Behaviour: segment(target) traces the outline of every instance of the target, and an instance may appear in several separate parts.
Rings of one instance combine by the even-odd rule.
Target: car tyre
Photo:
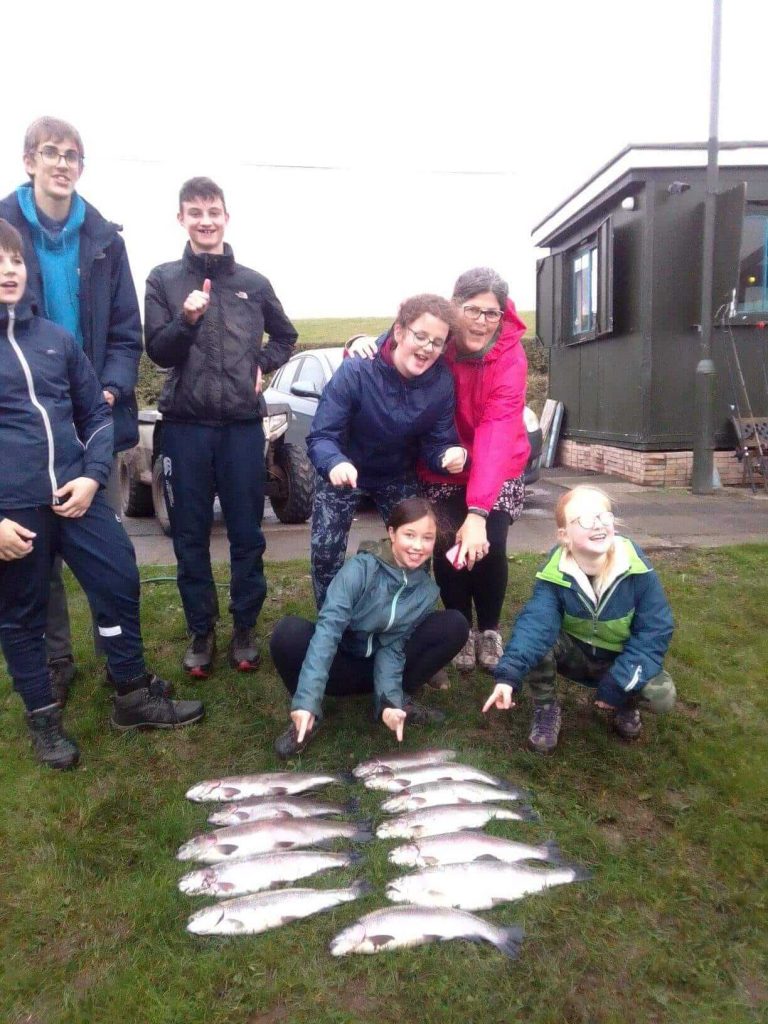
[[[155,459],[153,465],[151,491],[155,516],[163,532],[167,536],[171,536],[171,531],[170,522],[168,514],[163,479],[162,455],[158,455]]]
[[[285,442],[279,444],[274,454],[274,471],[279,483],[279,493],[270,498],[272,507],[277,517],[282,523],[295,524],[306,522],[312,511],[315,487],[315,471],[306,453],[297,445]]]
[[[128,462],[120,455],[118,465],[118,474],[122,513],[128,517],[148,517],[153,515],[153,504],[151,487],[143,483],[134,476]]]

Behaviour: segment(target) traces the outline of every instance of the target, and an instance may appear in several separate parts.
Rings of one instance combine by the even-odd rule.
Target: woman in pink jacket
[[[447,527],[447,539],[437,541],[434,556],[434,572],[445,608],[461,611],[470,625],[469,639],[452,663],[461,671],[472,671],[478,662],[487,671],[493,671],[503,651],[499,622],[507,584],[506,540],[509,526],[521,516],[524,499],[524,471],[530,453],[523,417],[528,363],[520,341],[526,328],[508,295],[508,284],[491,268],[474,268],[459,276],[452,293],[464,333],[446,348],[445,358],[453,373],[456,397],[456,424],[461,444],[469,453],[464,471],[450,476],[437,474],[421,463],[417,468],[423,493],[436,509],[441,527]],[[359,337],[347,343],[351,355],[374,355],[376,350],[373,339]],[[448,685],[444,672],[432,679],[433,686]],[[450,562],[445,555],[455,540],[458,547]]]

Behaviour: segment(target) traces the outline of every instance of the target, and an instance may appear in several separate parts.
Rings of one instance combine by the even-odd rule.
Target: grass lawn
[[[449,713],[447,728],[407,733],[406,746],[452,744],[466,761],[532,787],[542,825],[498,822],[488,828],[496,834],[540,840],[554,837],[568,856],[594,869],[594,879],[503,905],[486,916],[500,923],[521,922],[528,933],[519,962],[508,961],[490,946],[450,943],[371,957],[330,958],[328,940],[357,916],[384,904],[383,883],[400,871],[385,861],[391,842],[373,842],[356,872],[331,872],[299,884],[333,887],[360,874],[375,883],[373,896],[258,937],[196,938],[183,929],[189,913],[207,901],[179,894],[175,881],[193,865],[173,859],[178,845],[203,828],[210,806],[190,804],[183,797],[190,783],[221,773],[276,769],[271,742],[286,720],[286,701],[268,659],[256,677],[241,677],[223,667],[195,691],[206,694],[206,722],[176,733],[117,736],[107,729],[109,699],[91,650],[83,596],[71,592],[80,674],[66,721],[82,747],[82,768],[58,775],[32,764],[20,705],[4,676],[0,682],[0,831],[3,847],[0,1020],[14,1024],[309,1024],[523,1022],[527,1024],[601,1024],[605,1022],[740,1024],[768,1019],[766,906],[768,731],[768,545],[656,556],[678,623],[668,664],[682,696],[676,714],[648,722],[642,741],[626,746],[612,736],[577,687],[566,688],[563,739],[556,756],[544,760],[524,751],[529,708],[483,718],[478,710],[490,684],[480,673],[433,699]],[[369,719],[365,700],[330,704],[324,734],[295,766],[304,769],[344,769],[395,742]],[[143,609],[149,663],[191,695],[177,668],[185,637],[176,585],[159,582],[144,586]],[[311,613],[308,564],[269,565],[270,591],[260,628],[264,635],[284,612]],[[506,624],[529,589],[536,556],[512,559]],[[363,815],[375,815],[381,797],[355,786]],[[167,575],[167,570],[143,567],[143,578]],[[352,794],[334,786],[325,795]]]

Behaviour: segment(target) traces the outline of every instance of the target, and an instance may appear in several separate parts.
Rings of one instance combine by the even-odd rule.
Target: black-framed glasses
[[[41,157],[44,164],[48,166],[54,167],[58,166],[62,158],[67,166],[73,169],[78,168],[82,162],[81,154],[76,149],[69,149],[63,152],[53,145],[48,144],[41,147],[38,152]]]
[[[489,309],[484,309],[475,305],[466,305],[461,308],[465,316],[474,321],[478,320],[483,316],[488,324],[497,324],[503,316],[502,310],[493,308]]]
[[[591,515],[583,515],[570,520],[569,524],[577,523],[584,530],[591,530],[601,526],[608,528],[614,525],[615,521],[614,513],[607,510]]]
[[[439,353],[444,349],[447,342],[446,339],[437,338],[433,338],[424,332],[420,331],[418,332],[407,326],[407,329],[413,336],[415,342],[419,349],[426,349],[431,345],[434,351]]]

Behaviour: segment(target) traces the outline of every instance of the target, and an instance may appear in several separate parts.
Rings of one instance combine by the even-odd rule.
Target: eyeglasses
[[[419,349],[426,349],[431,345],[434,351],[440,353],[445,347],[446,343],[446,339],[436,338],[431,338],[424,332],[417,332],[409,327],[407,329],[413,336],[415,342]]]
[[[41,147],[38,152],[42,159],[43,163],[47,166],[55,167],[59,165],[61,159],[63,159],[68,167],[73,169],[78,168],[82,162],[81,154],[76,149],[69,149],[62,153],[56,146],[48,144]]]
[[[500,309],[482,309],[481,307],[473,305],[466,305],[461,308],[465,316],[474,321],[478,320],[483,316],[488,324],[495,324],[499,322],[503,314]]]
[[[591,516],[583,515],[575,518],[569,521],[569,524],[577,523],[584,530],[592,530],[599,526],[610,527],[614,525],[615,521],[615,517],[613,512],[606,510]]]

